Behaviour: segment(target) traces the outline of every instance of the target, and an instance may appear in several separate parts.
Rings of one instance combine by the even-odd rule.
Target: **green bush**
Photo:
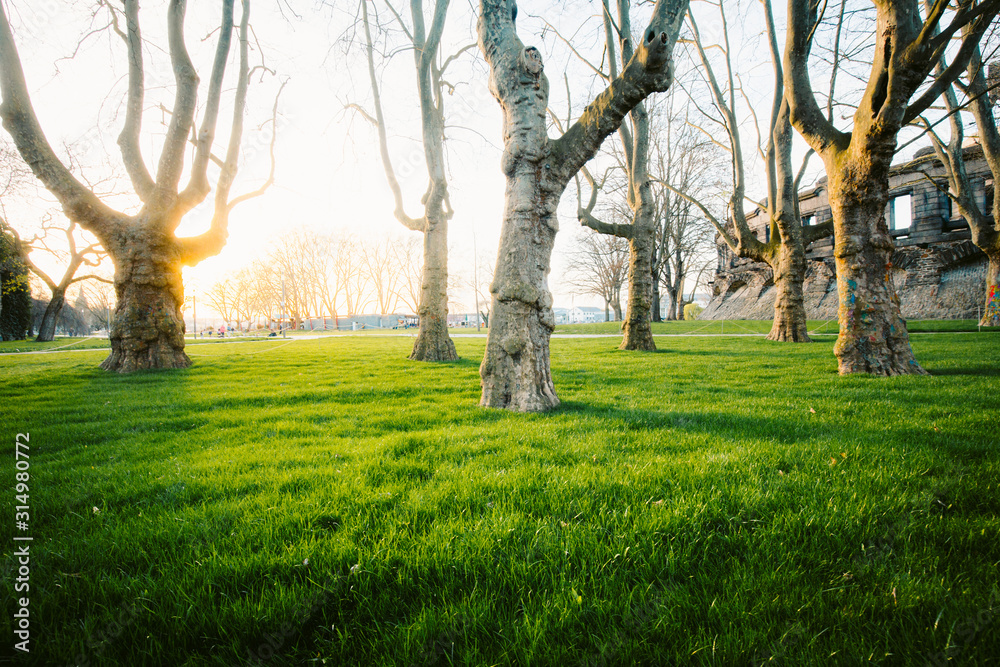
[[[3,227],[0,231],[0,338],[5,341],[26,339],[31,322],[32,303],[27,268],[19,242],[10,232]]]
[[[690,303],[685,305],[683,310],[684,320],[696,320],[703,310],[701,306],[696,303]]]

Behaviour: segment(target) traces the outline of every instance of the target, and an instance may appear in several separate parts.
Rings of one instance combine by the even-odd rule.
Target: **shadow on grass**
[[[925,364],[924,368],[933,376],[969,376],[992,377],[1000,377],[1000,368],[987,367],[965,368],[948,368],[938,369],[928,368]]]

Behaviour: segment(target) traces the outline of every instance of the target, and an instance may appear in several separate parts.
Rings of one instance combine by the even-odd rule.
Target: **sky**
[[[371,237],[410,234],[392,217],[393,201],[380,164],[375,130],[345,105],[355,102],[370,109],[371,94],[360,36],[355,34],[357,2],[298,0],[255,0],[251,12],[255,40],[251,63],[264,64],[274,73],[255,77],[250,90],[243,156],[233,195],[256,188],[268,174],[271,108],[280,82],[288,81],[279,101],[276,181],[266,195],[241,206],[231,217],[229,241],[221,254],[184,270],[186,289],[202,291],[267,251],[282,233],[302,225],[322,231],[348,231]],[[62,157],[72,156],[75,172],[106,194],[108,203],[134,212],[135,198],[121,194],[129,190],[115,141],[122,125],[127,70],[123,42],[106,30],[106,9],[92,18],[91,2],[60,0],[1,0],[8,11],[37,114],[48,139]],[[448,74],[456,89],[447,99],[449,188],[455,215],[449,227],[452,271],[471,271],[473,248],[493,262],[499,238],[505,181],[499,169],[502,117],[487,85],[487,69],[477,48],[467,50]],[[517,29],[525,44],[540,47],[550,81],[552,108],[567,108],[562,72],[567,70],[576,112],[603,87],[562,41],[563,36],[595,63],[602,61],[601,24],[594,19],[599,1],[521,2]],[[426,185],[411,52],[399,48],[398,34],[389,36],[386,48],[392,56],[379,64],[391,152],[411,216]],[[172,76],[165,47],[165,0],[147,0],[139,13],[146,43],[147,92],[143,147],[147,164],[154,165],[167,116],[157,105],[172,106]],[[766,48],[752,14],[735,13],[729,23],[746,34],[735,36],[734,56],[761,108],[769,108],[770,65],[759,60]],[[186,22],[188,47],[201,74],[203,99],[218,21],[218,3],[190,2]],[[562,200],[558,238],[550,281],[557,306],[602,305],[597,298],[574,295],[560,283],[565,251],[577,230],[575,190],[571,185]],[[36,187],[30,196],[4,202],[10,222],[27,234],[47,212],[58,211],[52,196]],[[474,41],[474,3],[455,0],[450,12],[441,52],[449,54]],[[195,235],[209,227],[212,197],[186,217],[177,235]],[[216,151],[223,152],[232,109],[223,108]],[[700,26],[707,41],[719,40],[718,21],[707,15]],[[650,7],[635,8],[634,25],[644,26]],[[226,87],[232,98],[234,47]],[[814,175],[822,167],[814,160]]]

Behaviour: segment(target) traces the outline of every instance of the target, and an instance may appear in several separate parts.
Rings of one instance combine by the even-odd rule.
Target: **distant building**
[[[602,322],[606,319],[604,310],[596,307],[573,307],[567,313],[567,323],[573,323],[571,324]]]
[[[454,328],[477,328],[477,321],[480,326],[484,326],[483,317],[474,313],[448,313],[448,326]]]
[[[930,146],[918,151],[912,160],[894,167],[890,174],[890,199],[885,215],[896,249],[891,258],[891,276],[899,296],[902,316],[907,319],[975,319],[984,297],[986,257],[971,241],[968,226],[943,190],[947,188],[947,178],[944,168]],[[712,299],[698,319],[769,319],[773,317],[774,297],[773,272],[768,265],[736,256],[717,235],[718,264],[712,283]],[[807,252],[807,271],[804,286],[805,305],[808,319],[836,320],[838,305],[833,236],[811,244]],[[967,170],[983,211],[992,211],[993,177],[977,144],[966,147]],[[825,177],[813,188],[800,193],[800,209],[804,227],[824,222],[832,218]],[[770,231],[763,205],[747,216],[748,224],[762,242],[768,242]]]

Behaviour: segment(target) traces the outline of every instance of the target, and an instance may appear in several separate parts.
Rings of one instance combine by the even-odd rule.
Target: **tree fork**
[[[577,172],[594,156],[605,138],[619,128],[625,116],[650,93],[668,89],[673,77],[670,56],[688,6],[687,0],[657,0],[649,27],[643,33],[641,44],[622,72],[585,110],[582,115],[559,140],[549,141],[546,120],[549,87],[538,48],[525,47],[515,32],[516,4],[511,0],[481,0],[477,28],[480,48],[490,67],[490,88],[504,112],[504,150],[500,166],[507,179],[504,217],[495,278],[491,288],[494,313],[480,370],[483,391],[480,405],[522,411],[545,411],[558,406],[549,363],[549,340],[554,327],[551,296],[546,282],[557,228],[556,212],[560,196]]]

